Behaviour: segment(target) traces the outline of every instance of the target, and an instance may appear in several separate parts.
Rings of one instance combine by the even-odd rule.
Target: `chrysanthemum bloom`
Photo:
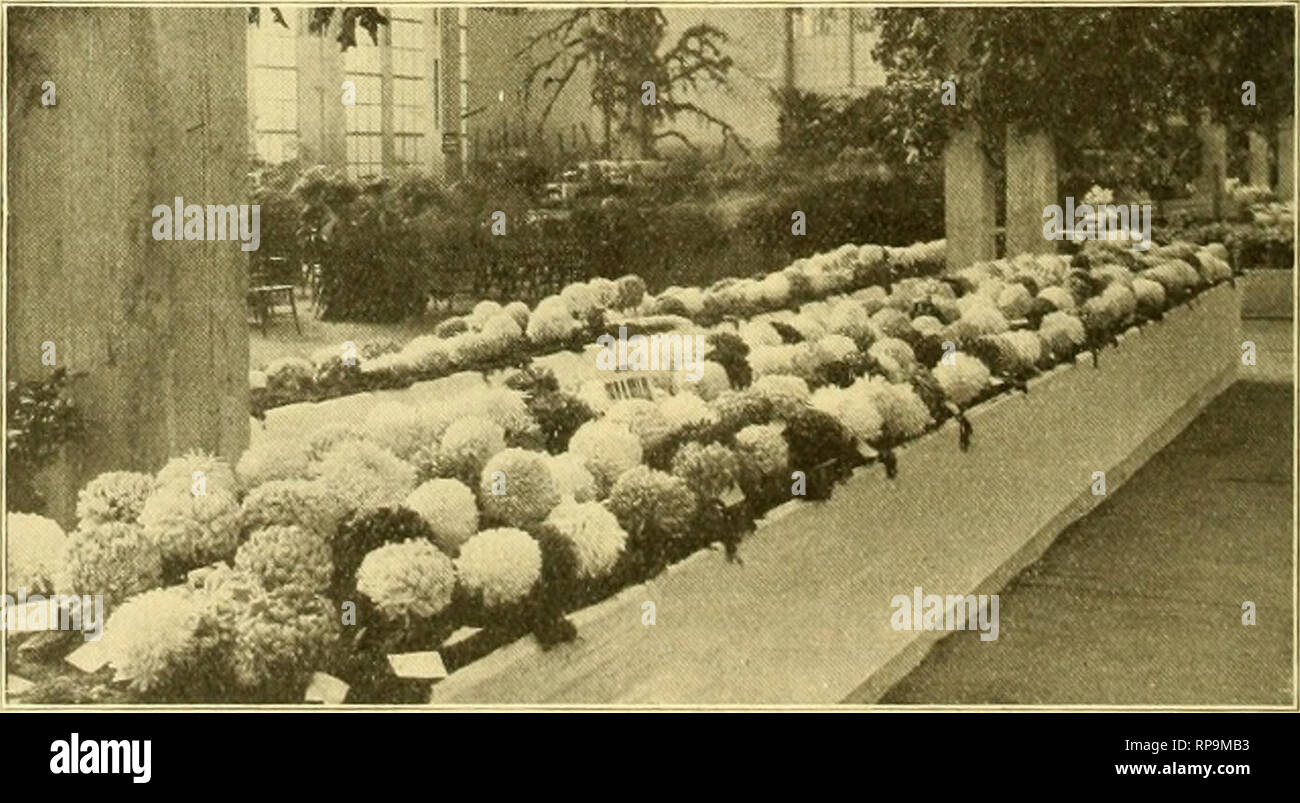
[[[333,572],[331,552],[326,540],[316,533],[298,527],[277,525],[254,531],[235,553],[235,567],[258,578],[265,589],[272,590],[284,586],[293,585],[312,592],[321,592],[329,586]]]
[[[451,351],[446,338],[432,335],[424,335],[413,339],[399,352],[400,358],[414,370],[426,375],[442,375],[451,369]]]
[[[971,341],[982,335],[999,333],[1009,330],[1009,325],[1004,315],[995,307],[990,304],[978,303],[969,305],[963,310],[960,318],[952,324],[954,332],[958,339],[964,342]]]
[[[658,402],[659,413],[667,424],[669,432],[674,432],[686,427],[717,423],[717,414],[704,400],[694,394],[687,393],[674,396],[666,396]]]
[[[336,422],[327,424],[311,433],[307,440],[307,451],[310,462],[319,461],[329,451],[337,445],[346,441],[359,441],[367,438],[360,428],[352,424]]]
[[[202,607],[200,598],[183,585],[146,591],[133,596],[113,608],[104,625],[101,646],[105,658],[115,669],[118,678],[127,680],[134,691],[147,694],[161,686],[174,683],[194,668],[199,658],[197,637]]]
[[[103,522],[88,525],[73,532],[67,541],[63,567],[55,584],[60,593],[103,595],[107,605],[112,605],[134,594],[158,587],[162,581],[162,555],[156,544],[149,539],[140,525],[120,522]]]
[[[540,307],[530,315],[526,331],[529,341],[537,345],[544,346],[556,345],[567,341],[582,325],[565,309],[548,308],[544,312]]]
[[[989,386],[991,375],[987,367],[977,357],[961,352],[955,352],[949,360],[942,361],[932,369],[932,373],[948,400],[959,407],[964,407],[977,398]]]
[[[668,539],[678,538],[686,533],[686,528],[696,509],[695,497],[686,482],[679,478],[643,465],[639,465],[621,474],[611,490],[608,505],[624,529],[635,536],[652,535]]]
[[[309,461],[307,447],[298,439],[282,438],[271,441],[264,441],[244,452],[237,463],[235,469],[241,489],[246,492],[269,481],[299,479],[306,477]]]
[[[285,587],[274,591],[255,594],[248,602],[237,608],[233,627],[234,641],[230,649],[230,663],[236,683],[247,689],[272,689],[276,702],[300,702],[310,674],[322,668],[331,648],[340,637],[341,623],[336,609],[324,597],[306,593],[295,587]]]
[[[235,494],[209,486],[204,493],[195,495],[187,484],[183,487],[173,484],[157,488],[145,503],[139,519],[145,536],[160,549],[164,561],[172,568],[194,568],[232,556],[239,537],[239,505]]]
[[[79,521],[94,523],[109,521],[136,522],[154,484],[154,478],[148,474],[126,471],[116,471],[101,474],[91,481],[79,492],[76,511]]]
[[[298,393],[311,385],[315,372],[315,368],[308,359],[297,357],[285,357],[273,361],[265,366],[263,370],[267,378],[267,385],[269,390],[291,393]]]
[[[456,581],[453,562],[430,541],[413,540],[378,548],[366,555],[357,571],[357,589],[372,602],[381,613],[393,619],[428,618],[441,612],[451,603]]]
[[[894,337],[885,337],[874,342],[868,350],[867,354],[886,371],[892,374],[898,374],[901,381],[901,374],[916,366],[916,358],[912,347],[902,340]]]
[[[1166,294],[1164,288],[1157,282],[1139,277],[1133,280],[1132,289],[1136,300],[1137,308],[1141,314],[1149,318],[1159,315],[1166,308]]]
[[[518,603],[528,596],[536,586],[541,576],[542,554],[537,541],[524,530],[512,528],[495,528],[478,533],[463,544],[455,564],[461,586],[488,609]]]
[[[603,420],[623,427],[638,437],[643,448],[651,448],[670,433],[670,425],[655,403],[646,399],[632,398],[615,402],[605,413]]]
[[[769,423],[775,414],[771,401],[762,396],[743,391],[726,391],[710,402],[710,406],[717,414],[720,427],[729,431],[734,431],[749,425]]]
[[[862,444],[873,442],[879,435],[884,422],[873,398],[863,392],[831,386],[826,386],[815,391],[810,402],[813,408],[823,411],[837,420]]]
[[[588,469],[583,458],[570,452],[550,456],[549,465],[557,492],[562,500],[567,499],[580,502],[593,501],[599,496],[595,477]]]
[[[240,509],[240,529],[245,533],[275,525],[300,527],[315,533],[327,540],[334,538],[340,520],[347,512],[339,501],[319,482],[300,479],[271,481],[257,486],[245,496]]]
[[[910,317],[906,313],[890,307],[884,307],[871,316],[871,323],[886,337],[902,339],[908,337],[912,332]]]
[[[61,568],[65,562],[64,551],[68,540],[59,524],[51,519],[31,514],[10,512],[6,514],[7,588],[10,595],[23,588],[29,594],[45,594],[55,591]],[[105,520],[82,518],[89,525]],[[148,483],[153,480],[146,475],[141,475]]]
[[[448,423],[462,417],[473,417],[487,420],[501,427],[507,439],[529,431],[538,424],[529,410],[523,393],[509,388],[483,385],[461,393],[439,405],[429,405],[430,409],[441,409],[442,416]]]
[[[609,308],[618,306],[619,294],[619,284],[613,280],[602,277],[595,277],[587,282],[587,286],[593,295],[599,308]]]
[[[1032,297],[1025,285],[1018,283],[1011,283],[1002,289],[997,298],[996,305],[1006,318],[1025,318],[1029,311]]]
[[[855,291],[850,298],[861,305],[869,316],[874,314],[885,307],[888,299],[888,293],[882,286],[872,286]]]
[[[405,506],[418,514],[429,526],[438,545],[451,555],[478,531],[479,514],[473,491],[458,480],[441,478],[427,481],[415,489],[405,500]]]
[[[1120,265],[1114,264],[1104,264],[1090,270],[1090,275],[1096,279],[1102,280],[1106,286],[1113,284],[1118,284],[1124,287],[1131,288],[1135,276],[1132,271]]]
[[[198,478],[202,478],[203,486],[207,491],[220,490],[232,494],[238,494],[239,488],[235,473],[230,464],[220,457],[200,451],[192,451],[169,460],[155,476],[154,488],[171,487],[191,491]]]
[[[546,531],[566,543],[574,559],[575,571],[579,579],[597,579],[606,575],[613,569],[626,546],[627,534],[614,514],[598,503],[579,503],[566,501],[555,508],[545,520]]]
[[[481,328],[493,317],[503,311],[502,306],[497,302],[490,300],[484,300],[477,303],[470,314],[470,319],[471,325],[477,328]]]
[[[866,307],[860,302],[847,299],[843,299],[831,305],[826,318],[826,325],[828,332],[847,336],[857,342],[872,337],[873,329]]]
[[[676,394],[691,393],[706,401],[711,401],[720,394],[731,389],[730,379],[725,369],[720,363],[710,360],[703,360],[698,363],[699,378],[690,379],[684,369],[673,372],[671,390]]]
[[[760,377],[750,388],[748,392],[769,401],[778,415],[789,416],[806,407],[811,395],[805,380],[796,376],[769,375]]]
[[[1128,320],[1136,312],[1137,304],[1133,291],[1127,287],[1119,284],[1111,284],[1106,287],[1101,294],[1100,299],[1117,319],[1122,322]]]
[[[1036,298],[1045,300],[1051,304],[1057,311],[1067,311],[1075,308],[1075,302],[1073,296],[1066,288],[1056,285],[1041,288]]]
[[[368,439],[403,460],[411,460],[418,450],[432,442],[436,437],[437,422],[415,406],[398,402],[382,402],[370,410],[365,419],[363,430]]]
[[[492,457],[482,471],[479,496],[486,520],[514,527],[528,527],[542,521],[560,500],[546,454],[511,447]]]
[[[737,332],[739,336],[751,350],[767,346],[781,346],[784,342],[777,330],[769,323],[764,321],[749,321],[741,324]]]
[[[837,334],[827,334],[812,344],[819,363],[848,360],[859,354],[856,343],[849,337]]]
[[[601,419],[584,423],[574,434],[569,443],[569,451],[583,459],[587,468],[594,476],[602,493],[607,492],[619,475],[641,462],[643,452],[640,440],[624,426]]]
[[[735,439],[737,452],[750,461],[753,466],[760,475],[768,478],[784,476],[789,463],[789,448],[783,436],[783,428],[781,424],[749,425],[736,432]]]
[[[438,453],[437,470],[440,476],[453,477],[464,481],[477,480],[483,467],[492,456],[506,448],[503,429],[491,421],[475,417],[465,417],[452,422],[444,432]]]
[[[567,286],[561,291],[560,296],[570,314],[574,317],[580,319],[584,318],[591,312],[599,308],[600,304],[594,292],[584,283],[574,283]]]
[[[1087,335],[1083,323],[1075,316],[1065,312],[1054,312],[1044,316],[1037,333],[1047,349],[1059,359],[1069,356],[1086,343]]]
[[[399,504],[415,485],[416,475],[415,468],[381,447],[366,441],[346,441],[335,446],[319,461],[311,465],[312,476],[324,485],[327,490],[342,500],[349,510]]]
[[[689,441],[677,451],[672,460],[672,474],[682,479],[702,499],[717,499],[734,486],[739,478],[739,464],[736,454],[724,445],[717,443],[705,445]]]
[[[926,405],[908,384],[893,384],[877,376],[867,380],[859,380],[853,387],[865,393],[873,400],[882,418],[882,436],[892,443],[899,443],[922,434],[933,421]]]
[[[520,301],[512,301],[504,307],[504,311],[512,317],[522,331],[526,329],[531,314],[527,305]]]

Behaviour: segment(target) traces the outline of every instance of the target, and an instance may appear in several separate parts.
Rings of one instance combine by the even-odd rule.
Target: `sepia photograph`
[[[1295,4],[697,4],[72,5],[4,3],[4,354],[3,707],[12,711],[679,711],[1296,711]],[[50,745],[49,773],[78,773],[100,749],[88,727]],[[149,783],[148,756],[121,771]]]

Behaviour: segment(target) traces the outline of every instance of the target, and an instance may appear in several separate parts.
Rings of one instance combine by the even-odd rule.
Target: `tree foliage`
[[[378,34],[380,26],[389,24],[388,17],[374,7],[315,7],[308,10],[308,31],[320,36],[328,32],[337,12],[340,23],[336,39],[343,51],[357,45],[356,34],[358,26],[368,33],[373,44],[378,44]],[[261,8],[254,6],[249,8],[248,23],[261,26]],[[271,11],[273,23],[288,28],[289,26],[279,8],[272,6]]]
[[[546,99],[539,122],[544,122],[575,76],[590,75],[590,104],[602,114],[606,151],[610,146],[613,131],[632,136],[644,158],[653,155],[660,140],[676,139],[691,147],[690,139],[679,130],[667,126],[684,114],[720,127],[725,141],[747,150],[732,125],[686,97],[701,86],[725,86],[734,61],[721,50],[727,39],[725,32],[709,24],[696,24],[687,29],[667,48],[668,20],[659,8],[581,8],[568,11],[552,25],[531,36],[515,58],[530,60],[525,79],[526,92],[541,91]],[[645,81],[654,83],[655,103],[647,105],[642,101]]]

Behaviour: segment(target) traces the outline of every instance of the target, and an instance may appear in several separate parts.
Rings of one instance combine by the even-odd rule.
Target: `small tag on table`
[[[33,688],[35,684],[23,678],[13,674],[7,675],[8,689],[8,696],[13,697],[19,697],[24,695]]]
[[[305,693],[304,700],[313,703],[338,704],[343,702],[350,688],[346,682],[327,673],[316,672],[312,675],[310,684]]]
[[[478,627],[462,626],[454,632],[442,643],[442,647],[446,648],[458,645],[479,633],[483,629]]]
[[[435,651],[420,652],[399,654],[389,654],[388,659],[395,675],[403,679],[440,680],[448,675],[439,653]]]

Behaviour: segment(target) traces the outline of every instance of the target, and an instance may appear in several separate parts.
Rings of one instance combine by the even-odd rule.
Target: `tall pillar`
[[[1279,122],[1277,134],[1278,166],[1278,181],[1276,189],[1276,194],[1279,199],[1284,201],[1292,198],[1295,192],[1295,158],[1294,117],[1288,116]]]
[[[967,118],[951,128],[943,151],[944,171],[944,227],[947,250],[946,262],[950,269],[959,269],[975,262],[996,259],[996,190],[992,169],[981,145],[982,134],[979,124]],[[944,13],[946,60],[955,75],[957,65],[966,57],[971,41],[970,26],[966,24],[972,12],[966,9],[946,9]],[[961,104],[961,93],[967,91],[966,87],[958,86],[959,107],[938,106],[941,113],[956,113]],[[940,87],[936,86],[933,102],[940,105]]]
[[[15,7],[8,14],[13,69],[9,127],[7,362],[11,380],[39,379],[53,370],[41,361],[41,343],[54,342],[58,365],[85,375],[73,381],[72,392],[86,422],[84,439],[70,447],[62,489],[43,488],[51,498],[75,499],[75,488],[103,470],[156,470],[169,457],[199,447],[236,459],[248,440],[248,332],[245,314],[248,254],[232,241],[154,241],[152,207],[183,197],[186,203],[245,204],[249,202],[245,48],[246,10],[234,8],[105,8]],[[57,106],[40,105],[40,85],[45,79],[57,83]],[[66,502],[50,512],[67,525],[73,515]]]
[[[1248,133],[1248,148],[1247,171],[1248,182],[1251,186],[1270,187],[1270,148],[1267,138],[1252,128]]]
[[[1016,126],[1008,126],[1005,148],[1006,180],[1006,254],[1011,255],[1023,253],[1055,253],[1057,243],[1043,237],[1044,209],[1058,203],[1055,146],[1051,135],[1043,131],[1029,131]]]
[[[951,133],[944,149],[944,227],[947,249],[947,264],[950,269],[958,269],[976,262],[996,259],[995,223],[996,191],[990,165],[980,145],[980,130],[977,124],[968,123]]]
[[[1213,217],[1222,218],[1224,206],[1224,184],[1226,177],[1226,127],[1221,123],[1214,122],[1205,114],[1198,128],[1201,150],[1201,163],[1200,172],[1195,182],[1197,195],[1208,207]]]

